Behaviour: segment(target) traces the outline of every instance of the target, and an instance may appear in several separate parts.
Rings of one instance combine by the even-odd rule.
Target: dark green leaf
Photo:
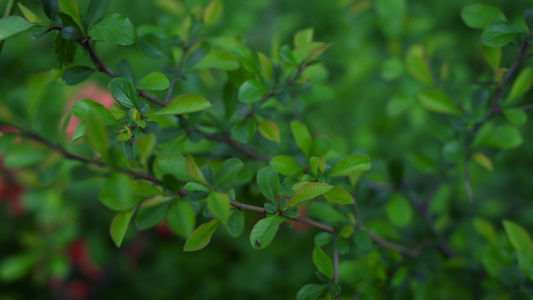
[[[195,251],[200,250],[206,246],[207,246],[210,241],[212,235],[222,222],[217,219],[215,219],[207,223],[201,225],[192,232],[188,239],[187,239],[183,249],[185,251]]]
[[[328,284],[308,284],[304,286],[298,291],[298,292],[296,296],[296,300],[314,300],[319,298],[322,293],[328,286]]]
[[[526,9],[524,16],[524,19],[527,26],[530,32],[533,30],[533,9]]]
[[[313,256],[313,262],[315,266],[318,270],[319,271],[328,277],[330,281],[332,280],[334,271],[333,266],[333,264],[329,256],[319,247],[315,247],[313,253],[312,258]]]
[[[527,114],[521,109],[516,108],[511,108],[509,109],[505,109],[503,112],[505,116],[512,124],[517,125],[523,125],[527,120]]]
[[[404,28],[404,22],[405,24],[407,6],[406,1],[394,0],[380,0],[376,2],[376,10],[378,18],[377,19],[379,27],[384,34],[390,39],[399,38]]]
[[[12,144],[7,147],[4,154],[3,163],[5,167],[16,169],[14,168],[24,168],[33,166],[39,163],[44,160],[47,155],[47,152],[40,148],[35,147],[25,144]]]
[[[408,50],[406,58],[406,68],[409,73],[417,80],[422,83],[430,87],[434,85],[433,78],[428,64],[425,57],[424,48],[420,45],[414,45]]]
[[[290,64],[298,64],[298,62],[294,56],[293,53],[288,45],[285,45],[281,47],[280,53],[280,57],[286,62]]]
[[[185,182],[189,182],[195,180],[187,171],[187,166],[186,159],[183,155],[176,153],[169,153],[161,156],[157,158],[156,164],[157,168],[164,174],[169,174],[173,176],[180,181]]]
[[[276,203],[279,192],[280,185],[278,173],[271,167],[264,167],[258,171],[257,176],[257,181],[259,188],[261,192],[266,198],[274,203]]]
[[[464,158],[464,157],[466,153],[465,147],[460,141],[456,140],[452,140],[445,143],[442,149],[442,153],[445,160],[449,162],[455,162],[459,161]]]
[[[272,216],[270,215],[258,221],[254,226],[251,232],[250,236],[250,240],[251,244],[254,249],[262,249],[268,246],[271,242],[275,236],[280,224],[286,219],[279,216]]]
[[[127,210],[134,207],[141,199],[133,196],[133,183],[131,179],[128,175],[121,173],[114,172],[107,179],[104,184],[102,191],[98,197],[100,202],[112,210],[118,211],[122,211]]]
[[[255,102],[260,100],[270,91],[264,84],[257,80],[248,80],[243,83],[240,87],[238,93],[238,97],[239,101],[247,103]]]
[[[226,226],[229,235],[235,238],[241,235],[244,227],[244,216],[242,212],[238,210],[234,210],[230,216],[229,217],[228,222]]]
[[[134,26],[129,19],[122,15],[115,13],[106,16],[99,22],[90,28],[89,32],[89,36],[93,39],[97,41],[105,41],[110,42],[117,45],[122,45],[122,46],[134,44],[137,40],[137,34]]]
[[[224,184],[236,177],[241,171],[244,167],[244,163],[237,158],[230,158],[223,163],[217,172],[215,186],[219,186]]]
[[[324,246],[328,244],[333,240],[334,236],[333,234],[326,232],[322,232],[315,235],[314,240],[314,242],[315,246],[319,247]]]
[[[172,231],[183,238],[189,238],[195,227],[196,223],[196,216],[195,212],[193,208],[189,203],[184,201],[176,200],[172,204],[168,211],[166,220],[168,225]]]
[[[127,59],[122,59],[121,61],[117,63],[117,71],[120,76],[129,80],[130,82],[135,83],[136,79],[135,80],[135,75],[132,67],[130,63]]]
[[[274,214],[278,213],[278,209],[274,204],[270,203],[265,203],[264,205],[264,209],[266,213],[273,214]]]
[[[58,3],[59,7],[63,12],[64,13],[72,18],[72,20],[76,23],[77,27],[82,28],[81,20],[79,10],[79,6],[77,0],[59,0]]]
[[[63,72],[62,78],[68,86],[69,85],[75,85],[87,79],[95,70],[91,68],[79,66],[75,66],[67,69]]]
[[[479,130],[472,144],[472,145],[477,146],[484,146],[493,148],[508,149],[516,147],[522,143],[523,139],[521,135],[519,130],[513,127],[506,125],[499,126],[495,128],[488,123]]]
[[[44,0],[43,3],[43,8],[46,15],[50,20],[50,21],[54,22],[56,18],[58,11],[59,7],[58,2],[57,0]]]
[[[321,134],[316,137],[313,140],[309,149],[309,156],[311,157],[316,156],[314,157],[319,157],[328,153],[331,146],[331,140],[326,136]]]
[[[257,123],[255,119],[253,118],[248,118],[246,119],[241,121],[234,125],[231,129],[231,136],[236,140],[239,142],[246,144],[247,143],[252,139],[255,134],[257,127]]]
[[[145,230],[153,227],[160,223],[168,209],[171,203],[171,202],[161,196],[158,196],[151,199],[144,201],[137,212],[135,216],[135,223],[136,227],[140,230]]]
[[[123,239],[127,231],[129,224],[134,212],[134,208],[129,210],[117,213],[112,221],[110,228],[110,233],[113,240],[116,246],[120,247],[123,241]]]
[[[141,50],[147,55],[154,58],[164,59],[166,60],[171,57],[172,49],[171,51],[172,45],[168,37],[160,33],[155,32],[151,32],[143,35],[139,38],[138,44]]]
[[[109,89],[111,93],[114,98],[122,107],[127,108],[135,108],[139,109],[137,93],[132,83],[128,80],[124,78],[115,78],[109,82]]]
[[[87,27],[90,28],[96,23],[99,22],[105,13],[109,4],[110,0],[91,0],[91,1],[88,8],[87,15]]]
[[[54,49],[57,60],[61,66],[67,65],[67,64],[71,63],[74,59],[76,47],[76,42],[72,40],[63,39],[60,35],[56,35],[54,39]]]
[[[211,103],[210,103],[204,98],[200,96],[196,95],[183,95],[178,97],[171,101],[168,105],[157,112],[149,115],[149,116],[168,115],[179,115],[191,113],[200,111],[211,107]]]
[[[66,26],[61,29],[61,33],[60,34],[63,39],[74,40],[78,40],[82,38],[83,38],[83,36],[75,27],[71,26]]]
[[[497,22],[490,23],[485,29],[482,34],[481,39],[484,44],[490,47],[502,47],[514,40],[518,38],[527,34],[527,31],[521,27],[515,24],[501,21],[495,21]]]
[[[505,21],[506,19],[503,13],[497,8],[489,5],[481,4],[472,4],[464,7],[461,11],[461,17],[465,24],[470,27],[476,29],[484,29],[486,26],[495,21]]]
[[[18,16],[10,16],[8,17],[0,19],[0,41],[8,38],[17,34],[25,31],[35,26],[24,19]]]

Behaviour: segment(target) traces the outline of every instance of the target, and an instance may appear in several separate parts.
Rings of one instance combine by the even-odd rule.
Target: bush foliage
[[[524,2],[478,3],[403,0],[277,1],[159,1],[135,2],[100,0],[82,1],[60,0],[28,1],[4,1],[5,16],[0,21],[0,46],[3,73],[0,124],[1,181],[0,274],[1,299],[107,299],[120,298],[159,299],[412,299],[530,299],[533,295],[533,243],[530,236],[533,210],[529,163],[533,163],[532,125],[528,121],[533,73],[531,58],[533,11]]]

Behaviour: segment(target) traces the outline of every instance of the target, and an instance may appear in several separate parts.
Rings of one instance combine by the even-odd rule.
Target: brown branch
[[[335,284],[339,283],[338,282],[339,261],[339,254],[337,246],[338,235],[334,237],[333,246],[333,261],[334,271],[333,278],[332,282]],[[338,294],[337,297],[339,297]]]
[[[228,136],[225,135],[223,136],[216,135],[200,131],[201,134],[207,139],[215,141],[223,142],[233,147],[243,153],[248,157],[267,162],[270,161],[270,157],[259,154],[239,143],[233,140]]]

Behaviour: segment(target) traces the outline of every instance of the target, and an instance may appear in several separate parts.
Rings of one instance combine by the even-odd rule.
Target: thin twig
[[[182,54],[179,60],[174,76],[171,81],[165,100],[165,104],[166,103],[170,102],[175,86],[177,82],[177,78],[181,76],[181,74],[186,55],[187,55],[190,48],[186,46],[185,45],[182,49]]]
[[[335,236],[333,242],[333,263],[334,271],[332,283],[337,284],[338,282],[339,261],[339,254],[337,246],[338,236]]]
[[[464,161],[464,181],[465,189],[467,193],[470,203],[471,205],[473,202],[473,193],[470,182],[469,161],[468,156]]]
[[[223,136],[216,135],[204,132],[200,132],[205,138],[210,140],[223,142],[230,145],[236,149],[243,153],[248,157],[267,162],[270,161],[270,157],[259,154],[239,143],[231,139],[230,137],[225,135]]]

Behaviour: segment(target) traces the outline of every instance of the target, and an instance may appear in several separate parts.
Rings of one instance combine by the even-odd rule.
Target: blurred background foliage
[[[209,35],[228,48],[235,41],[272,56],[273,45],[292,44],[293,33],[306,28],[314,28],[315,40],[334,44],[320,57],[325,63],[306,71],[311,83],[305,93],[290,105],[296,117],[305,122],[313,133],[324,133],[333,140],[330,157],[337,158],[355,152],[369,154],[373,167],[360,181],[357,198],[361,215],[368,228],[411,249],[426,241],[447,240],[455,255],[448,260],[430,247],[424,248],[418,257],[409,258],[374,244],[365,233],[356,230],[353,246],[342,256],[340,273],[344,296],[353,295],[359,299],[516,299],[532,295],[533,285],[518,285],[524,275],[513,260],[511,247],[503,232],[502,219],[513,220],[527,229],[533,226],[531,171],[533,163],[532,123],[521,125],[524,144],[509,150],[486,150],[494,166],[491,172],[472,162],[469,166],[474,199],[469,201],[464,184],[464,165],[452,166],[443,157],[443,145],[450,129],[448,121],[421,108],[414,97],[423,86],[406,71],[405,55],[413,45],[423,45],[438,86],[460,103],[467,103],[478,87],[475,83],[490,80],[491,66],[484,61],[480,30],[469,29],[461,20],[460,11],[466,5],[478,1],[393,0],[267,1],[224,0],[224,15]],[[224,232],[217,232],[207,249],[192,253],[182,252],[183,241],[173,236],[162,226],[143,232],[130,228],[125,244],[118,250],[107,235],[112,214],[96,200],[103,179],[73,179],[70,173],[59,174],[59,180],[44,188],[31,188],[37,177],[47,178],[50,174],[21,170],[14,172],[2,168],[0,215],[0,261],[5,260],[0,283],[0,299],[232,299],[293,299],[301,285],[317,281],[311,259],[314,229],[283,226],[273,243],[263,251],[252,250],[246,232],[260,216],[247,212],[247,225],[242,236],[233,240]],[[23,33],[6,41],[0,60],[2,99],[22,106],[33,97],[43,97],[45,105],[56,109],[42,124],[41,133],[52,130],[82,87],[68,87],[61,83],[39,84],[40,72],[59,67],[54,56],[52,35],[35,41]],[[138,1],[113,0],[108,11],[124,14],[137,26],[176,27],[192,7],[205,7],[209,1],[184,1],[172,0]],[[100,43],[97,50],[111,67],[126,57],[139,75],[164,68],[161,61],[143,55],[136,45],[123,47]],[[226,76],[221,72],[205,71],[178,83],[177,91],[202,95],[214,103],[220,102]],[[483,2],[500,8],[510,20],[523,24],[523,12],[532,1],[487,1]],[[431,198],[426,217],[416,212],[416,205],[403,207],[406,195],[415,202],[427,197]],[[519,44],[503,47],[502,66],[510,66],[518,53]],[[402,169],[406,188],[400,197],[393,189],[395,169]],[[405,224],[394,224],[389,216],[398,206],[408,217]],[[100,73],[90,78],[105,87],[109,79]],[[480,233],[483,225],[494,229],[493,237],[488,238]],[[19,1],[36,12],[40,1]],[[90,60],[79,50],[76,62],[88,64]],[[18,259],[10,270],[5,263],[7,257]],[[89,1],[80,0],[80,11],[85,11]],[[4,10],[7,1],[0,1],[0,10]],[[279,124],[288,133],[288,125]]]

